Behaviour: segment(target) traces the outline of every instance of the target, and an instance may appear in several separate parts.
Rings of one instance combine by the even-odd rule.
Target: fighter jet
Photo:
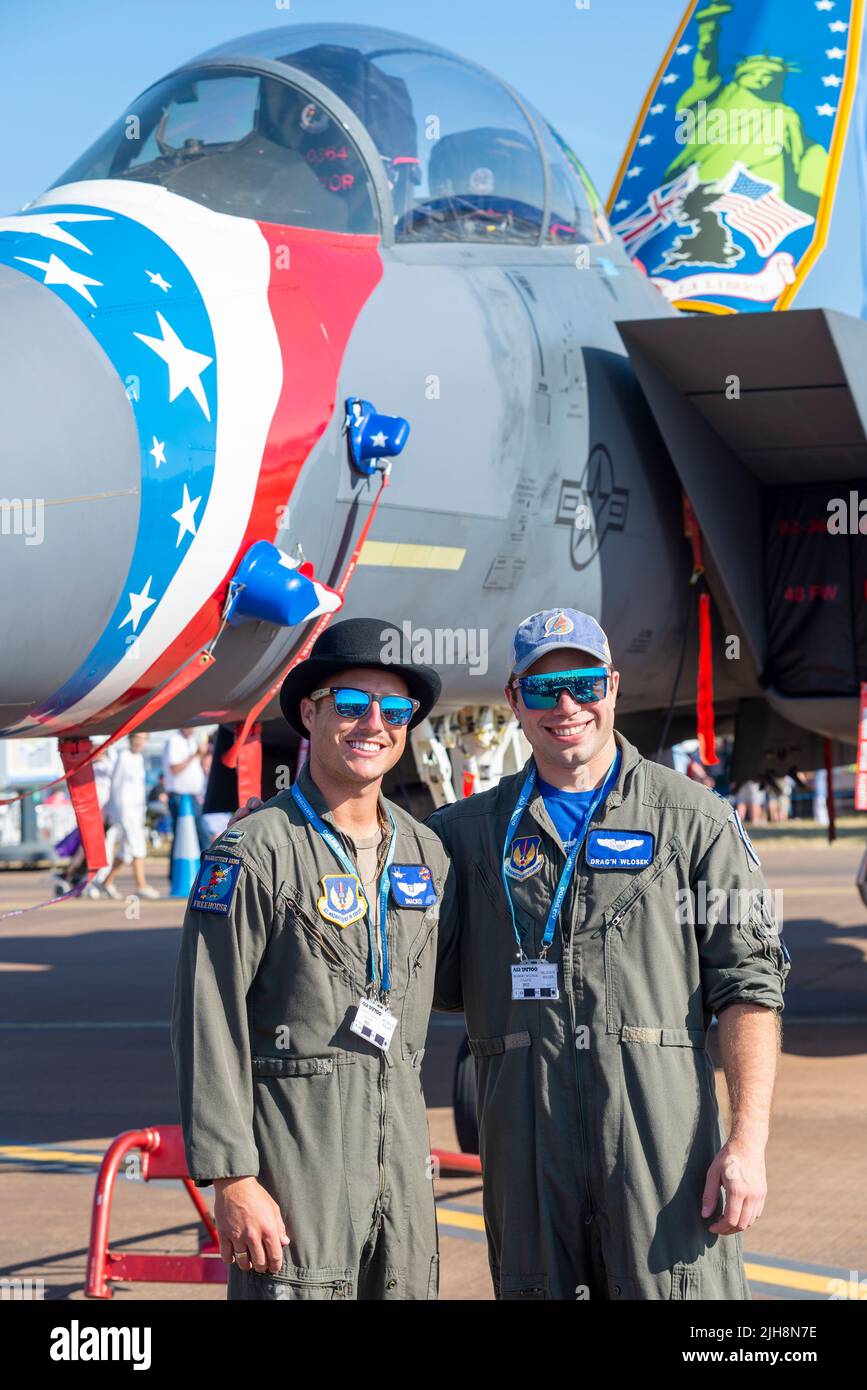
[[[415,655],[441,667],[445,694],[417,761],[448,782],[441,755],[456,729],[474,751],[504,746],[509,730],[502,709],[511,633],[525,614],[562,603],[597,614],[610,636],[621,678],[620,726],[648,752],[694,732],[700,586],[712,600],[713,701],[718,731],[737,727],[744,776],[771,758],[809,766],[817,735],[855,738],[858,678],[867,675],[867,625],[812,595],[838,581],[826,565],[774,551],[768,531],[803,517],[805,486],[864,476],[864,325],[824,312],[700,317],[681,311],[637,253],[634,223],[620,240],[580,159],[540,112],[493,74],[430,43],[363,25],[290,25],[239,39],[196,57],[147,89],[50,189],[0,225],[4,546],[0,547],[0,735],[112,733],[139,712],[143,729],[216,722],[229,731],[254,715],[264,723],[272,762],[286,762],[294,738],[279,718],[279,676],[328,614],[384,616]],[[699,564],[684,535],[684,493],[705,546]],[[741,379],[741,407],[726,411],[730,376]],[[675,171],[683,198],[701,183]],[[795,606],[780,597],[790,587],[810,596]],[[847,595],[867,580],[846,569]]]

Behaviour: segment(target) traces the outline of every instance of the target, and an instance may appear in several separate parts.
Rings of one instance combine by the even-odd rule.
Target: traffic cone
[[[182,794],[172,850],[170,896],[186,899],[189,895],[200,866],[200,849],[192,798],[189,794]]]

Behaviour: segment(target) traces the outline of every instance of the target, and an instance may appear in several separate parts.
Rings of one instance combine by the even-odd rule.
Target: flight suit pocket
[[[499,910],[502,906],[502,885],[491,876],[485,864],[476,858],[473,868],[474,876],[477,884],[481,886],[493,906]]]
[[[492,1057],[510,1051],[515,1048],[531,1047],[531,1034],[527,1031],[524,1030],[498,1037],[473,1039],[468,1039],[470,1051],[474,1057]]]
[[[501,1274],[499,1284],[499,1295],[500,1301],[545,1301],[548,1296],[548,1285],[547,1276],[543,1274]]]
[[[230,1296],[253,1301],[328,1301],[353,1298],[352,1270],[331,1268],[303,1268],[286,1263],[280,1274],[260,1274],[254,1271],[235,1271],[244,1277],[237,1292],[230,1290]]]
[[[678,978],[685,985],[683,965],[683,936],[676,923],[676,898],[674,892],[666,896],[660,882],[683,848],[675,835],[661,849],[649,866],[634,878],[605,913],[603,920],[603,943],[606,1033],[620,1035],[625,1025],[645,1033],[662,1024],[664,1012],[669,1012],[672,1024],[677,1016],[683,1017],[688,1000],[669,1000],[663,993],[673,987]]]
[[[431,1258],[428,1283],[427,1300],[437,1300],[439,1292],[439,1255],[437,1254]]]
[[[410,947],[406,960],[407,980],[401,1011],[400,1037],[401,1043],[401,1055],[405,1058],[410,1057],[423,1047],[429,1024],[436,951],[435,946],[439,915],[439,901],[424,914],[420,929]]]
[[[678,1264],[673,1267],[672,1272],[671,1300],[697,1300],[701,1298],[701,1283],[699,1271],[694,1267],[684,1264]]]

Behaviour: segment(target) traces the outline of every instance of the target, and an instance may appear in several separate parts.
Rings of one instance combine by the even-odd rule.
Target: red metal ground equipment
[[[479,1156],[474,1154],[449,1152],[444,1150],[434,1149],[430,1155],[436,1164],[435,1175],[439,1177],[448,1177],[481,1174],[481,1162]]]
[[[138,1282],[195,1283],[226,1283],[227,1267],[220,1257],[216,1230],[208,1206],[188,1175],[180,1125],[125,1131],[112,1142],[101,1164],[95,1187],[85,1295],[92,1298],[110,1299],[113,1295],[113,1284]],[[123,1253],[109,1250],[109,1229],[114,1186],[124,1160],[135,1150],[140,1154],[142,1180],[177,1179],[183,1182],[201,1220],[200,1249],[198,1254]]]

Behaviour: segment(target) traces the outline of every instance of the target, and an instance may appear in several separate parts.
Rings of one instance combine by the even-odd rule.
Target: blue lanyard
[[[382,967],[381,992],[387,996],[390,989],[390,974],[387,938],[387,909],[390,884],[389,872],[395,852],[396,826],[390,811],[386,808],[392,830],[385,862],[379,884],[379,924],[382,952]],[[291,786],[290,793],[307,820],[320,835],[347,873],[358,878],[358,869],[345,854],[337,838],[328,826],[317,814],[296,783]],[[380,987],[380,978],[369,903],[366,915],[370,952],[370,962],[371,978],[376,992]]]
[[[540,958],[544,960],[551,944],[562,903],[572,877],[576,861],[591,821],[600,804],[609,791],[613,773],[618,763],[618,750],[601,785],[591,803],[581,833],[572,844],[547,917]],[[509,909],[520,960],[526,959],[516,921],[506,868],[511,840],[536,786],[537,775],[534,763],[525,781],[507,828],[501,864],[501,875]]]

